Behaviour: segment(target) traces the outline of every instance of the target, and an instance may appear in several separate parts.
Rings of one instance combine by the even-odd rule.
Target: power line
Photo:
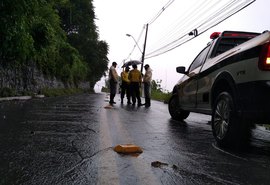
[[[161,9],[147,24],[149,25],[155,22],[165,10],[166,9],[176,0],[169,0]],[[134,51],[134,50],[136,46],[136,44],[135,44],[132,50],[128,56],[124,61],[126,61],[129,57],[130,59],[130,57]],[[139,41],[141,38],[143,32],[145,28],[145,24],[141,32],[139,37],[136,42],[139,43]]]
[[[208,5],[209,5],[209,2],[206,0],[205,1],[201,1],[200,3],[195,2],[195,4],[191,4],[190,7],[192,8],[186,8],[184,9],[189,10],[182,13],[180,17],[177,17],[177,23],[173,25],[168,27],[167,30],[169,30],[169,33],[168,31],[166,32],[163,28],[163,32],[160,34],[158,35],[161,35],[159,40],[154,44],[153,48],[157,48],[167,44],[172,41],[177,39],[179,36],[184,34],[191,29],[190,28],[190,27],[195,28],[189,25],[193,22],[194,22],[192,14],[196,11],[199,13],[201,11]],[[188,30],[184,30],[187,29],[188,27]]]
[[[189,30],[185,30],[187,31],[183,34],[181,34],[182,36],[167,44],[160,48],[164,50],[160,52],[163,53],[165,52],[163,52],[166,48],[169,52],[171,49],[171,48],[175,48],[175,44],[176,46],[181,45],[181,42],[185,43],[187,40],[191,40],[188,34],[189,33],[191,29]],[[205,28],[205,29],[209,27],[210,26],[211,28],[211,24],[214,24],[214,26],[216,22],[220,22],[220,20],[219,19],[212,21],[213,22],[209,25],[206,26],[209,26]],[[198,32],[203,32],[205,31],[198,27],[197,27],[196,31],[201,30]],[[223,20],[229,15],[226,15],[222,17],[222,21]],[[193,27],[194,31],[196,27]],[[157,53],[158,51],[159,50],[155,51]]]
[[[191,12],[185,16],[183,16],[184,18],[177,22],[177,27],[174,31],[173,35],[165,35],[163,39],[163,43],[159,43],[159,45],[152,48],[156,48],[149,51],[153,51],[158,50],[157,48],[161,48],[167,47],[180,41],[180,40],[192,30],[194,30],[200,22],[204,22],[204,21],[206,17],[209,13],[207,15],[207,12],[211,12],[210,11],[218,8],[215,7],[219,6],[218,3],[212,1],[212,2],[208,0],[209,1],[205,1],[205,4],[201,3],[202,4],[196,4],[199,6],[194,6]],[[203,17],[200,15],[204,15]],[[193,13],[196,12],[196,14]]]
[[[166,9],[175,1],[173,0],[169,0],[169,1],[166,5],[161,8],[161,9],[157,14],[152,20],[148,22],[148,26],[149,25],[156,21],[157,19],[165,10]]]
[[[164,41],[162,45],[163,46],[158,47],[158,49],[154,49],[148,53],[146,53],[146,57],[144,58],[150,58],[163,54],[176,48],[193,39],[197,36],[200,35],[208,30],[213,27],[227,19],[233,15],[237,13],[248,6],[254,2],[256,1],[254,0],[247,1],[243,2],[244,1],[240,2],[236,0],[231,0],[225,4],[219,5],[222,7],[218,7],[217,10],[213,11],[206,17],[201,18],[200,16],[204,15],[205,13],[218,6],[218,3],[216,2],[206,9],[206,7],[200,10],[200,13],[196,16],[193,15],[193,17],[187,21],[181,24],[180,28],[182,28],[179,30],[185,30],[180,33],[178,31],[178,37],[172,40],[168,41],[168,36],[164,37]],[[195,37],[190,37],[189,33],[193,30],[196,30],[196,34]],[[192,23],[193,21],[192,27],[188,25],[185,29],[184,26]],[[170,38],[172,38],[176,35],[170,35],[169,34]]]

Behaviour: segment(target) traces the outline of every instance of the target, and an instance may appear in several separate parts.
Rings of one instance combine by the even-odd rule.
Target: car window
[[[192,71],[198,67],[202,65],[208,53],[210,46],[208,46],[202,50],[197,56],[192,63],[189,68],[189,72]]]
[[[210,57],[214,57],[219,55],[237,46],[238,45],[243,44],[241,43],[245,42],[251,38],[243,38],[233,37],[231,38],[223,38],[218,41],[218,45],[217,43],[215,49],[214,47],[214,52],[212,52],[212,56]]]

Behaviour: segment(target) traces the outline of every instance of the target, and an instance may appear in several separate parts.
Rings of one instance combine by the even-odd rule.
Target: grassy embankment
[[[168,103],[171,96],[171,93],[167,93],[159,91],[157,91],[153,90],[151,93],[151,98],[154,100],[161,101],[165,103]]]

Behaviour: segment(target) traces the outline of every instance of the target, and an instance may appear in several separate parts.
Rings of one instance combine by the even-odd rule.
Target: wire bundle
[[[205,0],[201,1],[193,0],[189,0],[187,7],[182,6],[181,2],[174,7],[171,6],[170,8],[177,8],[180,17],[177,17],[170,25],[162,26],[162,30],[153,28],[156,26],[155,24],[160,16],[175,0],[170,0],[148,23],[153,29],[151,27],[151,34],[156,34],[152,32],[158,32],[158,39],[147,43],[147,51],[145,55],[145,59],[155,57],[170,51],[182,45],[200,35],[243,9],[252,4],[256,0],[225,0],[221,1],[211,0]],[[159,26],[168,23],[161,20],[158,24]],[[145,27],[143,27],[140,36],[137,41],[139,42],[142,34]],[[135,46],[129,56],[130,57],[134,50]],[[174,17],[177,15],[173,15]]]

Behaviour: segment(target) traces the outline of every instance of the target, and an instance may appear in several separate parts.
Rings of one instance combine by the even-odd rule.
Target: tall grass
[[[165,92],[163,92],[159,90],[152,90],[151,93],[151,99],[164,102],[164,103],[168,103],[171,96],[171,93]]]
[[[84,90],[76,88],[58,88],[54,89],[50,88],[45,88],[41,90],[41,94],[45,95],[47,97],[53,97],[66,95],[70,95],[78,93],[80,93],[84,92]]]

